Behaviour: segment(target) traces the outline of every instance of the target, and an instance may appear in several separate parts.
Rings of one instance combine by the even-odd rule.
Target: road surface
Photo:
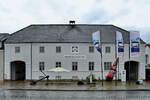
[[[18,90],[0,90],[0,100],[150,100],[150,91],[34,91]]]

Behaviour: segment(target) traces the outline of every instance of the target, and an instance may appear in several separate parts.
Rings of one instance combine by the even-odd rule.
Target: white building
[[[125,52],[124,57],[120,59],[118,71],[117,75],[120,80],[121,74],[122,69],[126,69],[127,73],[127,79],[129,79],[129,75],[131,80],[136,80],[139,76],[145,79],[145,48],[144,43],[141,39],[141,46],[140,44],[141,53],[139,57],[134,57],[129,60],[129,31],[120,28],[113,25],[100,25],[78,24],[51,24],[49,25],[31,25],[20,30],[14,33],[6,40],[5,45],[5,64],[4,75],[6,80],[33,80],[38,79],[43,75],[39,69],[43,70],[46,74],[50,75],[50,79],[54,79],[58,78],[65,79],[85,79],[90,73],[94,74],[97,79],[102,79],[101,66],[101,55],[96,50],[92,42],[92,33],[99,30],[101,33],[103,58],[102,59],[102,65],[104,72],[104,80],[109,71],[109,69],[115,60],[116,50],[115,44],[116,34],[116,30],[122,33],[125,44]],[[49,70],[57,67],[61,67],[70,70],[70,72],[64,72],[60,73],[50,72]],[[130,63],[130,76],[129,73],[129,61]]]
[[[146,67],[145,65],[146,71],[146,79],[149,80],[150,80],[150,44],[146,44],[145,47],[145,59]]]
[[[4,45],[3,45],[5,40],[8,38],[9,34],[5,33],[0,33],[0,80],[3,80],[3,76],[4,68]]]
[[[150,49],[150,44],[146,44],[145,47],[146,47],[145,50],[146,64],[147,65],[149,65],[149,66],[146,67],[150,67]]]

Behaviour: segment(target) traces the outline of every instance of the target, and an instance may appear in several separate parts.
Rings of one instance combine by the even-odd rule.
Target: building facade
[[[41,70],[45,73],[50,76],[50,79],[79,79],[85,79],[91,72],[98,79],[102,79],[101,60],[102,59],[103,76],[103,79],[106,79],[106,75],[108,74],[110,68],[115,60],[116,56],[116,42],[115,44],[116,36],[116,30],[122,33],[125,45],[125,50],[124,55],[119,61],[119,65],[117,68],[117,79],[121,79],[121,74],[123,69],[126,69],[127,73],[127,81],[130,77],[131,80],[137,80],[139,76],[145,79],[145,44],[141,39],[140,49],[141,51],[139,57],[131,57],[129,60],[129,36],[130,32],[120,28],[113,25],[93,25],[73,24],[75,25],[67,24],[59,24],[57,25],[53,24],[48,25],[31,25],[14,33],[6,40],[5,45],[5,61],[4,78],[7,80],[36,80],[42,77],[44,75],[39,71]],[[101,32],[102,50],[102,58],[99,52],[95,49],[92,40],[92,33],[98,30]],[[49,71],[51,68],[61,67],[66,69],[71,72],[60,72],[58,73]],[[129,66],[130,63],[130,68]]]
[[[146,79],[149,80],[150,80],[150,44],[146,44],[145,49],[145,59],[146,67],[145,65],[146,71]]]
[[[3,54],[4,54],[3,50],[0,50],[0,80],[3,80]]]
[[[149,64],[150,66],[150,57],[149,59],[150,55],[150,44],[146,44],[145,49],[145,62],[148,68],[149,66],[150,68]]]
[[[3,45],[5,40],[8,38],[9,34],[7,33],[0,33],[0,80],[3,80],[4,79],[3,75],[4,71],[4,45]]]

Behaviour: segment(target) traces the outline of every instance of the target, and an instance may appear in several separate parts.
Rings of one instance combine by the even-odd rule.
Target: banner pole
[[[101,74],[102,78],[102,87],[103,85],[103,67],[102,64],[103,66],[102,57],[103,59],[102,54],[102,42],[101,44],[101,70],[102,76]]]
[[[102,62],[103,64],[102,59],[102,55],[103,57],[102,52],[102,43],[99,42],[101,42],[101,38],[100,34],[101,36],[100,31],[96,31],[98,32],[95,32],[92,34],[93,42],[98,52],[100,52],[101,56],[101,62],[100,60],[101,64],[101,69],[100,73],[101,71],[102,83],[102,87],[103,85],[103,66]]]
[[[118,61],[118,81],[119,79],[119,68],[120,60],[119,62],[120,58]]]
[[[130,51],[131,47],[130,48],[131,42],[130,44],[131,40],[130,39],[129,44],[129,77],[128,75],[129,79],[129,86],[130,84],[130,55],[131,49]],[[130,38],[130,33],[129,35],[129,40]]]
[[[117,33],[114,35],[116,35],[115,38],[115,60],[117,57],[118,48],[116,47],[117,45]],[[115,79],[115,84],[117,87],[117,66],[116,64],[116,68]]]

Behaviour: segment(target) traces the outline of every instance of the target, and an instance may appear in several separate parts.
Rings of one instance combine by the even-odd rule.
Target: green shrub
[[[92,75],[92,81],[97,81],[97,78],[96,80],[95,75]],[[86,78],[87,81],[90,82],[90,76],[89,74]]]

